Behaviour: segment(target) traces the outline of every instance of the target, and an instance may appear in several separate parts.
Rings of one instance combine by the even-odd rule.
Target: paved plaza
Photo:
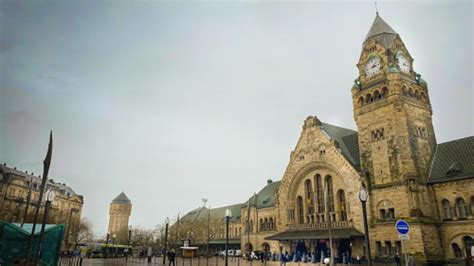
[[[150,265],[163,266],[162,259],[161,257],[154,257],[151,263],[147,263],[146,259],[140,258],[132,258],[127,261],[123,258],[111,259],[84,259],[83,264],[81,264],[85,266],[100,265]],[[209,259],[203,258],[199,258],[187,259],[177,258],[176,266],[225,266],[225,261],[221,258],[214,257]],[[229,258],[229,266],[280,266],[280,262],[276,261],[268,261],[263,263],[260,261],[250,261],[244,260],[240,258]],[[317,263],[289,262],[285,264],[288,266],[320,266],[323,264]],[[397,265],[394,263],[378,263],[375,265],[385,266]],[[336,264],[338,266],[347,265],[349,264]],[[69,265],[65,263],[59,265]],[[355,264],[358,265],[366,265],[364,264]],[[168,262],[165,264],[168,266]]]

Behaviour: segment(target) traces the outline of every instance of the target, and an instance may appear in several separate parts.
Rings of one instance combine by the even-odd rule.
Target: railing
[[[320,223],[300,224],[289,224],[288,227],[289,230],[303,230],[322,229],[326,229],[330,227],[333,228],[349,228],[353,227],[353,223],[348,221],[338,221],[334,222],[324,222]]]

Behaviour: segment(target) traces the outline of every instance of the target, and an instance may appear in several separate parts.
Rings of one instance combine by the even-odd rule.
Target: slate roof
[[[367,35],[364,41],[364,44],[369,38],[373,37],[376,41],[380,43],[386,48],[390,48],[394,40],[398,34],[394,31],[388,23],[387,23],[377,14]]]
[[[250,200],[251,207],[256,205],[257,209],[262,208],[273,207],[275,204],[275,200],[276,192],[279,187],[282,181],[278,181],[274,182],[270,180],[266,183],[268,184],[257,193],[251,197],[249,199],[245,204],[244,206],[245,208]]]
[[[356,131],[349,129],[336,126],[322,122],[321,125],[321,129],[326,132],[329,137],[336,140],[343,155],[352,165],[355,169],[360,170],[360,160],[358,144],[358,134]]]
[[[39,190],[42,179],[40,176],[36,176],[31,173],[25,172],[18,169],[9,167],[5,164],[0,164],[0,181],[7,179],[7,175],[14,176],[24,179],[28,182],[32,179],[33,184],[36,184],[36,188],[33,188],[33,190]],[[77,195],[82,197],[75,192],[72,188],[68,186],[64,183],[56,182],[53,178],[49,177],[47,181],[47,185],[56,189],[64,195],[69,196],[67,197]]]
[[[442,143],[437,145],[432,163],[429,180],[429,183],[447,182],[457,180],[468,178],[474,178],[474,136],[464,138]]]
[[[130,200],[123,191],[114,199],[113,198],[112,204],[131,204],[131,202]]]
[[[231,220],[240,220],[242,203],[234,204],[216,208],[211,208],[210,213],[211,219],[220,218],[224,219],[225,215],[225,211],[228,207],[231,210],[232,214]],[[187,213],[182,217],[180,217],[180,222],[186,223],[187,222],[193,222],[197,220],[203,219],[207,219],[209,214],[209,208],[205,207],[199,207]]]

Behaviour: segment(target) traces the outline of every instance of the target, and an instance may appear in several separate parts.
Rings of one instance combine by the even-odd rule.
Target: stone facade
[[[429,97],[428,85],[413,68],[413,58],[399,36],[378,14],[363,44],[358,66],[359,74],[352,88],[353,112],[358,131],[323,123],[315,116],[309,116],[304,122],[298,142],[290,155],[289,162],[280,182],[270,183],[241,206],[241,223],[244,230],[241,237],[241,249],[246,251],[255,250],[267,250],[271,252],[307,253],[328,256],[332,244],[333,256],[340,262],[344,256],[365,257],[364,226],[361,203],[358,197],[359,190],[363,187],[368,190],[367,214],[371,256],[377,260],[392,259],[395,254],[405,252],[419,262],[436,262],[471,256],[470,249],[474,242],[474,136],[441,144],[437,144],[432,121],[432,108]],[[402,244],[394,224],[399,219],[404,219],[410,223],[409,240]]]
[[[128,243],[129,219],[131,214],[132,208],[132,204],[123,191],[111,202],[109,210],[109,224],[108,229],[109,239],[117,243],[124,244]]]
[[[32,223],[34,218],[35,211],[38,206],[39,193],[42,180],[40,176],[35,176],[34,173],[30,173],[9,167],[4,163],[0,168],[0,219],[15,223]],[[84,200],[82,196],[77,194],[69,187],[66,184],[55,181],[50,178],[46,184],[46,189],[51,189],[55,191],[55,198],[52,203],[48,219],[48,223],[55,224],[65,224],[65,234],[61,249],[70,249],[74,247],[76,243]],[[45,202],[40,204],[40,209],[37,223],[41,223],[44,211]],[[31,198],[27,209],[28,197],[31,186]],[[25,210],[27,212],[25,217]]]

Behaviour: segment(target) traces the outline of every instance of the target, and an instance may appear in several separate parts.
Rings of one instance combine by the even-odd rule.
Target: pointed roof
[[[375,40],[382,44],[385,48],[389,48],[395,38],[398,34],[394,29],[380,17],[378,13],[377,14],[367,35],[364,41],[364,44],[369,38],[374,37]]]
[[[131,204],[131,202],[130,200],[123,191],[110,203],[115,204]]]

